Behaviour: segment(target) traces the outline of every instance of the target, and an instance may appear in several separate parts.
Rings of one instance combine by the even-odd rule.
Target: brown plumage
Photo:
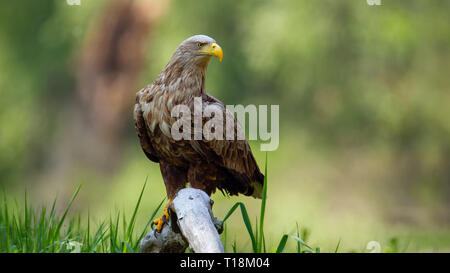
[[[192,187],[202,189],[209,195],[218,189],[231,195],[242,194],[261,198],[261,191],[264,178],[258,166],[246,140],[225,140],[225,129],[223,140],[174,140],[171,134],[171,128],[176,119],[170,116],[173,107],[180,104],[187,105],[193,114],[194,97],[202,97],[203,108],[212,104],[223,112],[225,121],[225,115],[230,115],[234,121],[234,136],[239,125],[230,112],[226,112],[224,104],[206,93],[205,86],[205,74],[211,56],[222,58],[222,50],[211,37],[200,35],[196,35],[182,42],[176,50],[169,62],[153,83],[148,85],[137,93],[134,115],[135,126],[144,152],[150,160],[159,163],[169,199],[173,199],[178,191],[184,187],[188,181]],[[204,118],[203,125],[210,119]]]

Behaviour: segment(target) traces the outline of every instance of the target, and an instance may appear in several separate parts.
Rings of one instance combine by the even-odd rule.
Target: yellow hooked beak
[[[221,62],[223,58],[223,51],[221,47],[217,44],[215,43],[211,43],[213,44],[207,44],[203,46],[200,50],[200,52],[205,53],[212,56],[218,57],[220,61]]]

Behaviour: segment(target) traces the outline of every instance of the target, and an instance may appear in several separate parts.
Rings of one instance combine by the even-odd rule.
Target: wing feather
[[[148,129],[145,120],[143,116],[143,112],[141,108],[139,100],[140,98],[140,92],[138,92],[137,99],[137,103],[135,104],[134,113],[133,111],[134,122],[137,133],[140,140],[141,146],[147,158],[154,162],[158,163],[159,162],[159,158],[157,157],[155,152],[151,144],[148,134]]]
[[[201,149],[201,153],[204,154],[209,155],[207,159],[225,168],[243,183],[250,184],[256,182],[262,185],[264,178],[263,174],[261,173],[247,140],[237,140],[237,131],[240,126],[238,122],[230,111],[226,111],[226,108],[223,103],[208,94],[204,94],[203,99],[204,108],[205,107],[212,104],[219,107],[223,111],[224,123],[223,140],[206,140],[196,141],[193,147],[196,150]],[[234,137],[233,140],[226,140],[226,134],[227,130],[233,130]],[[229,119],[234,120],[234,128],[225,123],[227,115]],[[203,119],[203,125],[208,120]]]

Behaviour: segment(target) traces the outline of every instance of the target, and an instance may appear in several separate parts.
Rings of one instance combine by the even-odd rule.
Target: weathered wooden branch
[[[168,222],[163,228],[160,234],[152,230],[141,240],[140,251],[148,253],[183,253],[188,246],[193,252],[200,253],[223,253],[224,249],[221,241],[219,235],[223,230],[222,223],[213,216],[212,207],[213,202],[206,193],[198,189],[186,188],[179,191],[171,206],[171,213]]]

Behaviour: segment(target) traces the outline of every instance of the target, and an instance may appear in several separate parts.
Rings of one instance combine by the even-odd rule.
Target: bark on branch
[[[161,233],[157,233],[152,230],[141,240],[140,251],[148,253],[183,253],[188,246],[193,252],[200,253],[223,253],[224,249],[221,241],[219,235],[223,230],[222,223],[214,217],[211,206],[213,202],[206,193],[198,189],[186,188],[179,191],[171,206],[171,212],[168,223],[163,228]]]

